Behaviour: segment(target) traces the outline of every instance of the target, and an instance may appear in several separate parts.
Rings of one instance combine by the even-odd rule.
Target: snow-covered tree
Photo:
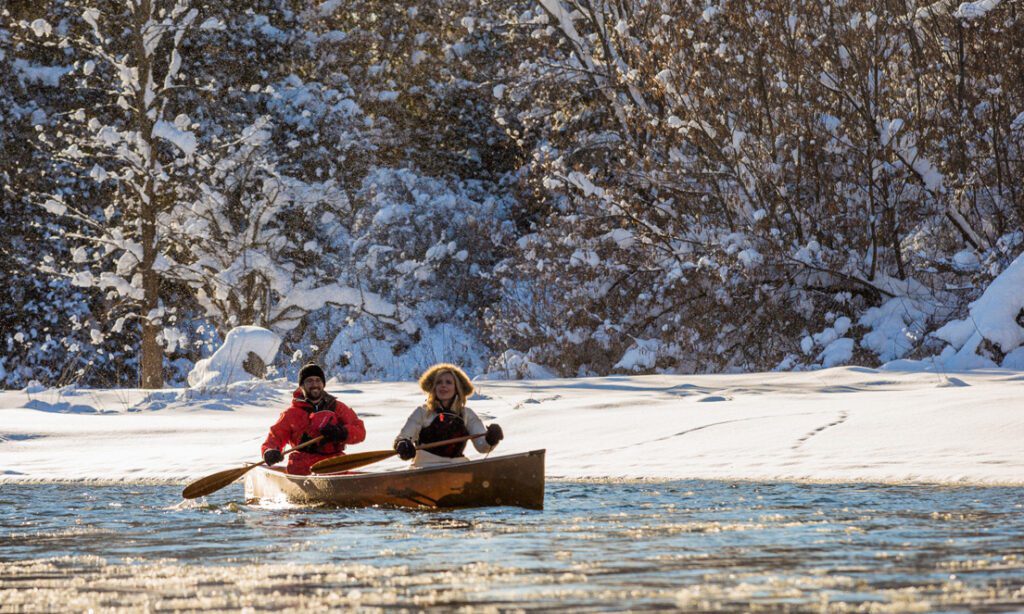
[[[356,196],[364,205],[355,212],[346,249],[348,264],[342,277],[354,287],[363,287],[395,307],[391,318],[384,319],[374,314],[349,309],[342,331],[328,334],[325,346],[327,361],[349,377],[369,376],[389,379],[414,377],[428,365],[442,361],[457,361],[476,373],[484,370],[487,349],[479,335],[482,306],[496,301],[496,289],[489,272],[510,240],[514,228],[506,221],[510,201],[493,196],[486,182],[435,178],[406,169],[380,169],[368,174]]]
[[[91,104],[69,110],[53,134],[44,134],[44,140],[60,158],[94,180],[103,193],[101,214],[67,185],[59,187],[40,204],[54,216],[71,217],[78,227],[77,236],[85,241],[72,255],[78,269],[74,277],[75,286],[102,288],[123,313],[112,328],[117,333],[127,317],[136,320],[140,331],[140,385],[157,389],[163,385],[164,324],[174,324],[173,306],[165,300],[164,272],[174,267],[178,246],[170,242],[162,217],[179,204],[182,194],[188,192],[188,171],[195,172],[198,139],[193,132],[196,127],[181,104],[181,91],[196,87],[182,72],[181,42],[190,29],[197,27],[198,10],[183,2],[133,0],[125,3],[96,5],[90,2],[68,2],[65,9],[80,11],[81,20],[62,20],[56,29],[42,17],[26,25],[47,44],[79,51],[73,74],[67,75],[68,86],[88,91]]]
[[[1022,24],[1012,9],[995,7],[968,25],[947,2],[908,14],[906,3],[847,2],[782,4],[743,0],[708,5],[702,2],[597,2],[538,0],[534,9],[518,15],[519,62],[506,64],[506,88],[498,112],[509,131],[533,150],[525,167],[530,206],[521,214],[529,229],[504,267],[504,299],[491,318],[496,338],[565,374],[627,370],[709,370],[764,368],[892,359],[910,351],[965,298],[949,291],[974,282],[952,256],[967,249],[958,262],[1004,259],[998,239],[1020,225],[1020,199],[1001,177],[1019,166],[1020,133],[1012,128],[1022,100],[1011,73],[1022,65],[1012,43]]]
[[[341,1],[61,0],[40,5],[19,1],[0,8],[0,173],[4,181],[2,212],[13,232],[0,250],[0,278],[15,296],[0,309],[5,381],[126,381],[120,370],[141,369],[143,386],[182,374],[208,344],[238,324],[275,328],[287,355],[318,358],[343,377],[407,378],[433,360],[456,360],[479,372],[485,363],[520,375],[804,368],[929,356],[942,348],[933,331],[952,318],[967,318],[972,302],[1021,252],[1024,121],[1024,23],[1014,2],[844,2],[528,0],[433,0],[413,6],[384,0]],[[978,352],[994,362],[1011,348],[981,343]]]
[[[308,312],[345,297],[330,296],[335,285],[321,282],[324,272],[318,243],[338,225],[319,223],[337,211],[346,196],[333,178],[335,166],[321,162],[329,151],[316,142],[343,127],[361,120],[343,93],[318,83],[306,84],[289,72],[286,53],[278,66],[264,61],[294,37],[269,25],[265,16],[246,13],[200,16],[198,9],[184,3],[130,2],[121,13],[101,13],[97,8],[82,2],[82,23],[56,33],[41,20],[26,25],[38,36],[57,36],[57,45],[81,48],[74,85],[108,104],[69,111],[50,140],[51,147],[105,190],[100,203],[80,200],[72,189],[58,190],[43,202],[51,213],[74,220],[82,245],[74,251],[73,279],[76,286],[101,288],[117,301],[109,330],[116,333],[137,321],[140,331],[142,386],[157,387],[162,381],[162,356],[189,340],[177,312],[194,300],[223,336],[232,325],[255,323],[289,330]],[[209,58],[209,48],[238,53],[248,70],[236,72],[220,58]],[[250,58],[244,48],[262,50]],[[184,306],[178,297],[194,295]]]
[[[195,289],[197,298],[222,334],[239,324],[253,324],[287,333],[307,314],[330,304],[364,308],[375,316],[393,316],[390,306],[376,311],[359,292],[332,280],[337,255],[345,250],[349,234],[342,222],[351,212],[345,192],[331,180],[310,183],[279,173],[267,147],[272,133],[262,121],[245,130],[199,185],[199,197],[187,207],[175,211],[183,217],[168,219],[181,243],[189,246],[190,264],[174,269],[178,279]]]
[[[314,51],[299,73],[353,93],[350,104],[365,122],[361,143],[335,142],[338,182],[348,188],[348,214],[324,262],[333,264],[339,284],[379,298],[395,309],[390,319],[360,306],[331,307],[304,323],[300,346],[321,348],[317,352],[333,371],[351,377],[405,378],[438,360],[458,360],[475,372],[483,369],[486,346],[479,333],[482,311],[495,297],[491,269],[515,230],[505,223],[511,213],[506,178],[517,168],[516,145],[495,121],[491,108],[495,62],[500,61],[501,41],[482,23],[495,23],[500,16],[482,2],[433,1],[415,6],[373,1],[354,11],[342,3],[326,2],[302,14]]]
[[[50,130],[70,105],[84,102],[76,93],[61,90],[61,79],[72,70],[68,50],[25,44],[23,24],[30,24],[47,15],[47,7],[22,2],[0,7],[0,184],[0,216],[5,226],[5,239],[0,246],[0,283],[9,291],[0,305],[0,345],[3,349],[0,383],[21,387],[33,380],[62,384],[88,379],[127,383],[131,381],[121,377],[124,363],[130,359],[122,350],[123,339],[100,337],[100,325],[92,311],[104,309],[101,295],[72,286],[69,279],[56,273],[57,263],[69,259],[73,243],[65,237],[73,227],[36,206],[32,194],[48,191],[64,174],[61,163],[39,145],[38,132]],[[76,183],[79,193],[88,199],[89,189]]]

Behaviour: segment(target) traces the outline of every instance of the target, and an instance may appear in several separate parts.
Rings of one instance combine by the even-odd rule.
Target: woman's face
[[[455,378],[451,373],[445,372],[436,377],[434,387],[434,395],[437,399],[446,404],[452,400],[456,395],[456,389]]]

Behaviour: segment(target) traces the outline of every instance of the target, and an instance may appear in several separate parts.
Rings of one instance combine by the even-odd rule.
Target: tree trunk
[[[143,256],[142,270],[144,294],[141,317],[142,326],[141,351],[141,388],[158,389],[163,387],[163,350],[157,339],[161,326],[159,319],[153,321],[149,315],[159,307],[159,275],[153,268],[156,252],[155,243],[155,219],[150,221],[149,217],[156,218],[151,206],[143,209],[142,235],[143,239]]]
[[[155,160],[156,145],[153,133],[154,123],[149,114],[150,102],[145,95],[147,84],[151,82],[152,68],[145,44],[146,25],[153,12],[150,0],[141,0],[135,14],[134,49],[141,84],[134,101],[134,110],[141,140],[145,141],[148,158],[145,163],[148,171],[143,188],[144,197],[138,201],[142,249],[142,261],[139,266],[143,285],[143,299],[141,307],[141,346],[140,375],[142,389],[158,389],[163,387],[163,350],[157,338],[161,328],[160,318],[152,319],[151,315],[160,305],[160,276],[154,268],[157,257],[157,212],[160,205],[160,195],[156,184],[159,173]]]
[[[141,356],[141,387],[147,389],[159,389],[163,387],[162,348],[156,339],[161,326],[144,321],[142,325]]]

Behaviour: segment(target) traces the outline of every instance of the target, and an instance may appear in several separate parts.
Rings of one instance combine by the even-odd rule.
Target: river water
[[[656,483],[548,482],[545,511],[502,508],[434,512],[245,505],[238,484],[197,502],[181,502],[180,486],[154,485],[93,486],[80,484],[0,484],[0,612],[151,610],[425,610],[504,611],[525,610],[634,611],[658,609],[752,611],[1024,611],[1024,489],[866,485],[778,484],[680,481]]]

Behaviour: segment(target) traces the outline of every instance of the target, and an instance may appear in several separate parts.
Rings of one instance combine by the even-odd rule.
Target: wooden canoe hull
[[[543,510],[545,449],[442,466],[388,472],[298,476],[287,474],[280,470],[260,466],[247,474],[245,480],[245,499],[276,499],[302,504],[324,504],[343,507],[364,507],[378,505],[392,507],[433,508],[459,508],[493,506],[514,506]]]

